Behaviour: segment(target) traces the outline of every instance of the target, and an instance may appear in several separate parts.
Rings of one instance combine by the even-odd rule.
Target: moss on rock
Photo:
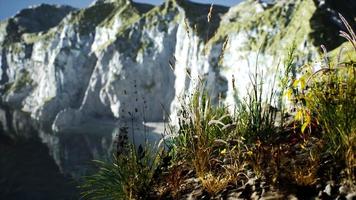
[[[96,26],[97,26],[105,20],[108,16],[112,15],[112,12],[115,11],[115,7],[116,7],[114,3],[105,3],[101,4],[97,4],[79,11],[75,12],[69,21],[69,23],[76,25],[78,25],[78,30],[81,35],[85,35],[95,31]]]
[[[6,85],[5,89],[5,93],[13,92],[16,93],[21,91],[25,87],[33,84],[33,81],[30,74],[27,70],[21,70],[21,72],[13,83],[11,84]]]

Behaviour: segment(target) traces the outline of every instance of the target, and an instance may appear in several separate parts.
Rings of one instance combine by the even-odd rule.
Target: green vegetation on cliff
[[[258,3],[255,1],[249,0],[242,3],[238,6],[230,10],[230,13],[227,13],[217,32],[211,40],[210,43],[214,43],[225,40],[225,38],[237,33],[243,33],[246,35],[239,35],[246,38],[245,46],[247,51],[259,51],[264,52],[269,55],[278,55],[294,43],[297,44],[303,44],[303,42],[309,40],[308,35],[311,31],[309,21],[315,11],[316,7],[312,0],[302,0],[283,2],[277,2],[272,8],[264,8]],[[298,47],[298,49],[304,47]]]

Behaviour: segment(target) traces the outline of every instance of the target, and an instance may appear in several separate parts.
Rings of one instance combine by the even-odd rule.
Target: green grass
[[[209,159],[211,152],[210,148],[216,139],[226,139],[229,132],[224,127],[231,124],[231,116],[225,106],[213,106],[208,94],[202,88],[198,88],[192,96],[188,105],[182,104],[178,135],[174,142],[174,150],[176,151],[176,155],[189,161],[191,161],[196,168],[196,173],[204,172],[209,169]]]
[[[14,92],[14,93],[21,92],[21,90],[27,86],[31,86],[33,85],[33,81],[30,74],[27,70],[22,70],[18,77],[16,78],[14,82],[10,84],[6,84],[5,87],[5,93]]]
[[[322,68],[315,72],[310,65],[306,67],[306,72],[301,78],[297,80],[300,85],[300,92],[297,97],[300,107],[300,112],[303,116],[301,119],[306,126],[310,126],[313,121],[317,121],[323,130],[323,137],[326,143],[326,148],[325,152],[331,154],[345,162],[348,176],[351,181],[355,181],[354,172],[355,174],[356,160],[355,158],[356,146],[356,65],[354,60],[347,60],[351,57],[342,56],[342,50],[334,63],[325,53]],[[345,51],[349,54],[356,55],[356,38],[355,34],[351,28],[348,28],[349,33],[341,32],[341,35],[349,40],[351,50]],[[346,21],[340,16],[343,20],[346,27],[349,27]],[[342,61],[342,58],[347,59]]]
[[[96,200],[105,199],[111,199],[115,200],[120,199],[146,199],[149,194],[153,180],[154,173],[161,161],[163,150],[160,146],[155,148],[149,144],[140,145],[138,147],[130,143],[125,143],[120,151],[117,155],[113,156],[113,161],[110,163],[99,161],[95,161],[99,170],[92,175],[85,177],[83,183],[79,188],[82,190],[81,194],[83,199],[98,199]]]

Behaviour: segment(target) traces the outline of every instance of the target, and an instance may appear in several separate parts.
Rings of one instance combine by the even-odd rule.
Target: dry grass
[[[301,120],[304,128],[310,127],[313,120],[317,121],[321,126],[323,133],[323,138],[326,142],[326,147],[325,152],[331,154],[336,158],[340,158],[347,165],[347,172],[350,182],[355,181],[355,175],[356,160],[355,158],[356,146],[356,70],[354,61],[346,62],[338,59],[342,57],[342,51],[340,51],[338,58],[335,63],[331,62],[324,47],[321,48],[324,50],[324,62],[322,68],[316,71],[312,70],[313,66],[306,66],[305,74],[295,82],[299,84],[300,92],[297,97],[300,109],[296,117]],[[354,48],[353,54],[356,55],[356,37],[354,32],[344,18],[340,15],[343,22],[349,33],[341,31],[340,35],[348,40],[348,41]]]
[[[316,184],[318,180],[318,175],[317,175],[320,164],[320,155],[315,154],[314,156],[312,152],[310,152],[310,156],[306,158],[305,159],[302,163],[297,163],[293,162],[293,164],[290,168],[291,179],[298,185],[305,186],[310,186]]]
[[[226,188],[229,184],[235,180],[235,178],[232,174],[228,173],[227,173],[220,175],[214,175],[213,173],[209,172],[203,176],[199,176],[199,178],[203,186],[208,193],[212,196],[216,195],[217,194]]]

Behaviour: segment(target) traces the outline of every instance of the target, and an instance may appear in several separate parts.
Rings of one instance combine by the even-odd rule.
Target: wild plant
[[[324,47],[321,48],[324,50],[324,62],[321,69],[315,71],[312,66],[306,66],[306,73],[297,80],[299,87],[300,93],[297,98],[301,106],[297,114],[298,119],[304,120],[304,127],[310,126],[313,117],[318,122],[323,130],[323,137],[326,142],[326,152],[331,154],[340,160],[344,160],[347,167],[347,173],[350,180],[355,180],[355,173],[356,161],[355,157],[356,145],[356,70],[354,61],[344,62],[338,59],[335,64],[331,62]],[[349,33],[343,31],[339,32],[341,36],[347,39],[354,49],[353,54],[356,54],[356,38],[355,34],[345,19],[340,14],[340,17]],[[342,51],[340,51],[339,58],[341,57]]]
[[[255,72],[250,77],[252,88],[249,92],[247,98],[238,102],[235,114],[234,122],[236,125],[236,131],[237,137],[245,139],[245,148],[247,151],[247,159],[257,176],[262,177],[269,177],[274,182],[279,182],[281,171],[285,164],[285,160],[288,159],[284,153],[286,149],[291,148],[286,144],[280,143],[282,137],[288,137],[291,135],[286,135],[284,131],[286,127],[285,118],[288,104],[286,95],[289,95],[290,89],[294,82],[296,75],[295,55],[296,51],[296,47],[294,44],[289,48],[288,53],[283,62],[282,69],[279,63],[275,69],[275,74],[267,87],[266,77],[262,71],[260,71],[256,61]],[[268,87],[270,91],[265,91]],[[268,168],[268,172],[265,170]]]
[[[235,108],[236,133],[240,136],[244,137],[248,143],[252,143],[255,141],[262,141],[267,142],[268,138],[269,138],[277,132],[276,125],[277,115],[278,109],[274,107],[279,99],[278,92],[276,88],[276,81],[278,74],[276,73],[273,78],[273,80],[269,83],[268,87],[266,82],[263,82],[266,78],[263,71],[259,70],[258,65],[258,59],[257,57],[254,73],[250,75],[250,81],[252,88],[248,92],[248,96],[242,99],[237,99],[237,104]],[[266,88],[270,89],[270,91],[265,91]],[[236,88],[234,87],[235,92],[238,92]],[[236,85],[233,81],[232,86]]]
[[[213,195],[217,194],[227,187],[229,183],[231,183],[234,178],[235,178],[232,174],[228,173],[224,173],[221,175],[214,174],[210,172],[207,172],[203,177],[199,177],[201,181],[203,186],[207,192],[211,195]]]
[[[175,165],[170,168],[168,176],[164,179],[166,186],[164,189],[169,192],[171,196],[175,199],[180,199],[180,194],[181,186],[183,185],[185,177],[183,171],[184,173],[185,168],[184,165]]]
[[[189,104],[190,105],[182,105],[181,116],[179,120],[179,127],[180,127],[176,141],[182,153],[192,159],[193,162],[196,166],[197,172],[204,171],[209,168],[209,156],[212,152],[211,148],[215,139],[222,138],[226,138],[227,136],[226,132],[222,129],[226,124],[230,122],[229,115],[226,107],[214,107],[211,103],[209,96],[202,89],[198,89],[193,95]]]
[[[226,155],[231,157],[230,149],[226,142],[232,131],[234,131],[234,126],[232,122],[232,118],[228,111],[227,107],[220,104],[218,105],[213,105],[208,94],[201,83],[191,97],[187,104],[182,104],[179,120],[179,128],[177,136],[173,139],[172,148],[175,153],[176,160],[182,160],[192,167],[196,175],[201,181],[203,186],[212,196],[223,189],[228,183],[232,181],[232,169],[222,168],[220,164],[222,159],[220,159]],[[221,147],[217,147],[216,145],[219,141],[225,144]]]
[[[135,199],[146,199],[150,193],[154,174],[155,171],[159,165],[163,151],[163,149],[158,147],[154,148],[148,144],[136,146],[133,144],[127,143],[119,153],[113,157],[112,163],[108,163],[100,161],[95,161],[99,170],[95,174],[85,177],[83,183],[80,187],[83,200],[84,199]]]
[[[298,157],[294,158],[291,158],[291,162],[289,165],[287,170],[291,177],[292,181],[296,183],[298,185],[304,186],[308,186],[316,184],[318,180],[318,172],[320,165],[320,151],[318,146],[316,144],[316,146],[309,148],[305,148],[303,149],[304,153],[305,153],[303,157],[299,158]],[[309,159],[304,159],[307,158]]]

